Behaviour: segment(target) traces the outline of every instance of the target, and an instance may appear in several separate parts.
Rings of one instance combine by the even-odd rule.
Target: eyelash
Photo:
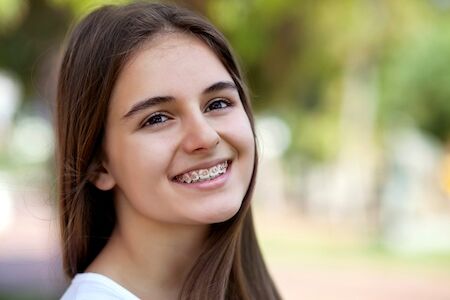
[[[220,107],[213,110],[220,110],[225,109],[231,106],[232,106],[232,102],[226,99],[222,98],[217,98],[208,103],[208,104],[205,110],[206,112],[210,112],[212,110],[208,110],[212,104],[223,102],[221,103],[225,103],[225,105],[224,107]]]
[[[226,99],[222,98],[217,98],[208,103],[208,104],[205,110],[205,112],[210,112],[214,110],[222,110],[232,106],[232,102]],[[160,126],[168,120],[169,120],[169,117],[165,114],[157,112],[157,113],[152,114],[150,117],[145,120],[142,126],[142,127],[153,126]],[[216,103],[225,103],[225,106],[222,106],[218,108],[212,109],[210,109],[211,105]],[[167,120],[159,122],[154,123],[150,123],[153,119],[158,117],[161,118],[166,118]]]
[[[158,126],[164,123],[166,121],[162,122],[151,123],[152,119],[159,117],[162,118],[166,118],[168,121],[169,117],[167,115],[160,113],[155,113],[150,116],[150,117],[145,120],[142,127],[153,126]]]

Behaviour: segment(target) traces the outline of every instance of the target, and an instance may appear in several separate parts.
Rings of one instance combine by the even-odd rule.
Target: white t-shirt
[[[93,300],[91,299],[100,300],[139,300],[139,298],[134,295],[129,291],[111,279],[103,275],[95,273],[83,273],[75,275],[70,285],[60,300]]]

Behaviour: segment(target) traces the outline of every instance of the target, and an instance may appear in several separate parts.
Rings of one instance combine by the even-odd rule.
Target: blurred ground
[[[49,196],[48,190],[30,186],[26,187],[9,183],[8,188],[2,186],[5,197],[1,201],[11,201],[12,205],[11,221],[0,231],[0,299],[55,299],[61,292],[64,285],[64,279],[62,275],[59,254],[59,247],[55,216]]]
[[[369,300],[382,299],[386,300],[401,299],[417,300],[430,299],[441,300],[450,299],[450,290],[449,286],[450,276],[436,273],[415,273],[411,274],[405,271],[377,269],[367,266],[353,266],[349,267],[323,266],[319,263],[310,263],[302,266],[298,266],[294,268],[287,265],[274,264],[273,273],[284,299],[312,299],[317,300],[348,299],[357,300],[362,299]]]
[[[450,299],[450,258],[446,256],[418,256],[406,257],[384,252],[371,244],[369,239],[356,236],[338,225],[328,224],[319,221],[309,222],[302,221],[298,216],[286,214],[271,214],[257,209],[254,218],[262,247],[275,281],[285,299],[306,299],[311,300],[344,299],[382,299],[386,300],[401,299],[420,300],[424,299],[437,300]]]

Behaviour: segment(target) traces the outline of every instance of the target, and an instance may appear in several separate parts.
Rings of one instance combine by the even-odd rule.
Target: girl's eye
[[[228,107],[231,106],[231,103],[228,101],[224,99],[217,99],[219,100],[212,101],[207,107],[205,111],[208,112],[214,110],[223,109]]]
[[[169,119],[166,115],[160,114],[156,114],[150,117],[144,122],[143,127],[148,126],[152,126],[160,124],[165,122]]]

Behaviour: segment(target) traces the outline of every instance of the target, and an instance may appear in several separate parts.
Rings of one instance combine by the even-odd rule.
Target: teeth
[[[211,176],[215,176],[218,175],[218,168],[219,167],[215,166],[211,168],[209,172]]]
[[[228,166],[228,162],[227,161],[223,163],[221,163],[208,169],[202,169],[194,171],[189,172],[178,176],[177,175],[176,180],[182,183],[194,183],[208,180],[213,179],[226,172]]]
[[[209,170],[205,169],[201,169],[200,171],[199,169],[199,174],[200,180],[205,180],[210,178]]]
[[[199,180],[200,179],[198,173],[196,171],[192,171],[194,172],[191,172],[190,176],[191,180],[191,182],[195,182]],[[184,174],[187,175],[189,176],[189,174]]]
[[[192,181],[190,176],[187,174],[183,174],[182,178],[183,182],[190,183],[192,182],[190,181]]]

